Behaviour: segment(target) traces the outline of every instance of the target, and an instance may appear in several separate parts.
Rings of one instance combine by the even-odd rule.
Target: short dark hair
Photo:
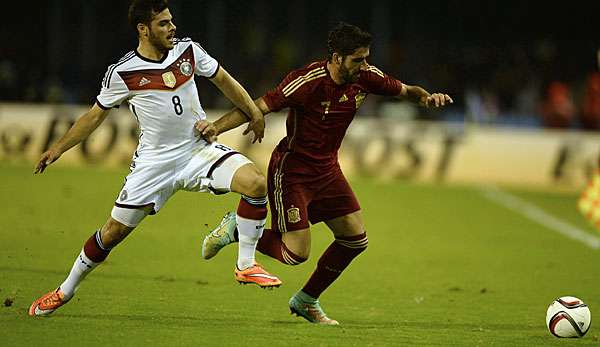
[[[372,39],[371,34],[353,25],[344,22],[340,22],[329,32],[328,39],[328,50],[329,60],[332,60],[333,53],[337,53],[342,56],[346,56],[352,54],[357,49],[361,47],[366,47],[370,46]]]
[[[128,15],[128,19],[130,24],[133,28],[136,34],[139,35],[137,28],[137,25],[140,23],[145,24],[149,26],[154,16],[159,13],[165,10],[168,6],[168,0],[132,0],[132,1],[129,7]]]

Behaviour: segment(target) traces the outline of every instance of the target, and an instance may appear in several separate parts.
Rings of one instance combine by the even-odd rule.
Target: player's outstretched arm
[[[43,173],[46,167],[55,161],[65,152],[69,149],[78,144],[91,134],[104,120],[108,114],[110,110],[104,110],[95,104],[91,109],[80,117],[66,133],[45,152],[41,156],[35,168],[34,174]]]
[[[216,127],[217,135],[238,127],[250,120],[248,116],[238,108],[235,108],[224,115],[214,122],[214,126]],[[251,121],[243,134],[245,135],[250,132],[254,133],[254,143],[257,139],[260,143],[263,137],[257,138],[260,132],[264,137],[264,122],[261,127],[260,122],[253,122]],[[263,115],[267,115],[270,111],[267,105],[261,97],[255,100],[254,102],[256,106]]]
[[[248,116],[251,127],[255,137],[253,143],[257,141],[261,142],[264,135],[264,119],[263,114],[255,104],[245,89],[223,68],[219,67],[217,74],[211,80],[232,103],[244,113]]]
[[[431,107],[442,107],[453,102],[452,98],[448,94],[440,93],[435,93],[431,94],[421,87],[419,86],[414,86],[403,84],[401,93],[397,97],[410,100],[422,106],[430,108]]]

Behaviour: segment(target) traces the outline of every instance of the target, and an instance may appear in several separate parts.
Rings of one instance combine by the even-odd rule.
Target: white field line
[[[482,195],[489,200],[531,220],[566,237],[580,242],[593,249],[600,249],[600,238],[595,236],[576,227],[548,213],[536,206],[505,191],[495,187],[488,187],[481,190]]]

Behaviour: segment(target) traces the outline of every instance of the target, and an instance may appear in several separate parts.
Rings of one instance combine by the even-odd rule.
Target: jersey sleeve
[[[275,88],[269,91],[262,97],[271,112],[276,112],[287,107],[294,107],[300,105],[302,102],[303,93],[297,93],[294,87],[296,84],[300,75],[294,71],[287,75],[281,83]]]
[[[126,84],[119,74],[111,66],[108,70],[102,83],[102,86],[99,95],[95,98],[100,107],[104,109],[108,109],[120,106],[125,100],[129,98],[129,94],[130,92]]]
[[[201,45],[196,42],[192,42],[194,56],[195,62],[195,74],[201,76],[209,78],[213,78],[217,73],[219,68],[219,64],[216,59],[209,55],[206,51]]]
[[[368,93],[386,96],[395,96],[399,95],[402,89],[402,83],[398,80],[384,73],[373,65],[369,65],[366,70],[361,72],[360,82],[367,91]]]

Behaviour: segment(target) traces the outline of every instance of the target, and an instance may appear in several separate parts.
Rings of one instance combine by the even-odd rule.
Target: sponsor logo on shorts
[[[123,190],[120,195],[119,200],[121,200],[122,201],[127,199],[128,195],[127,191],[125,190]]]
[[[292,207],[287,210],[287,218],[289,223],[297,223],[301,220],[299,208],[295,207],[292,204]]]

